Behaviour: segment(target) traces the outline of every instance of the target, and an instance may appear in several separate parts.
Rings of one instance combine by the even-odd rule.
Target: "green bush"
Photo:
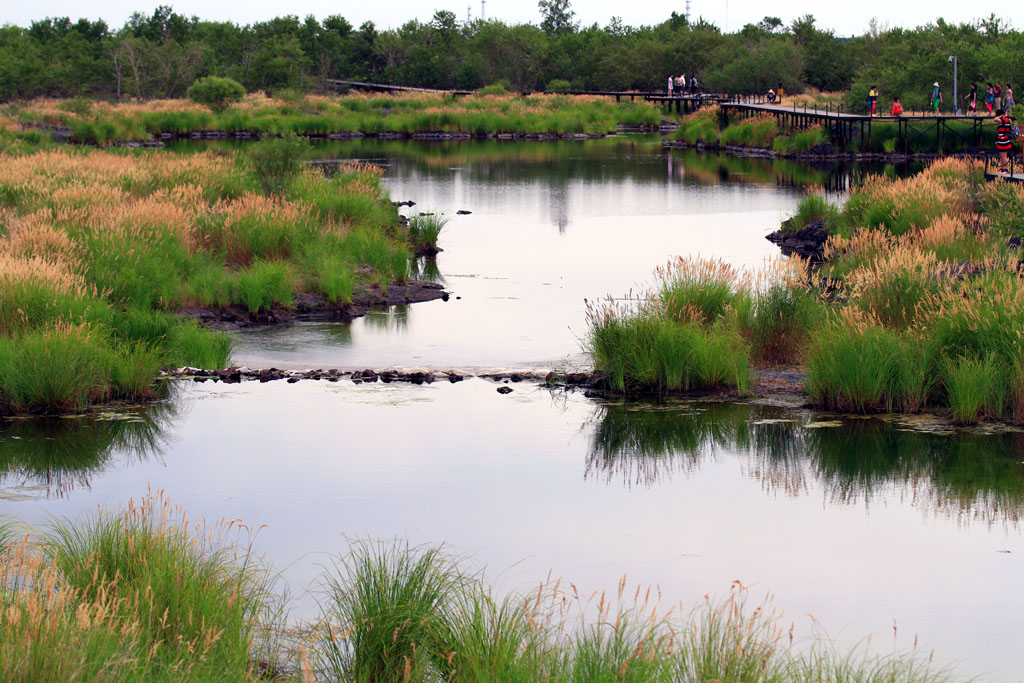
[[[245,89],[243,85],[232,79],[214,76],[209,76],[195,81],[188,90],[188,95],[191,100],[209,107],[213,111],[219,113],[224,111],[232,104],[239,102],[245,95]]]
[[[256,180],[267,195],[283,196],[289,189],[302,168],[302,160],[309,142],[289,131],[277,137],[266,138],[253,145],[248,154],[249,163]]]

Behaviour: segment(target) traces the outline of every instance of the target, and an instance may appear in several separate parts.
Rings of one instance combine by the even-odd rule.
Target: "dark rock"
[[[497,388],[497,392],[504,395],[510,393],[514,390],[510,387],[506,386],[502,386]]]
[[[448,379],[450,383],[455,383],[459,382],[464,381],[464,377],[456,373],[452,373],[448,375]]]
[[[1022,238],[1018,236],[1010,238],[1007,243],[1011,250],[1015,250],[1020,248],[1022,240]]]
[[[810,154],[814,156],[826,156],[830,157],[835,156],[836,152],[834,145],[830,142],[826,141],[818,144],[810,149]]]
[[[193,381],[199,383],[203,383],[207,381],[207,379],[208,378],[204,377],[197,376],[193,378]]]
[[[767,235],[766,239],[780,246],[782,253],[788,256],[794,254],[808,260],[812,263],[822,263],[824,246],[829,236],[826,221],[812,221],[799,230],[792,232],[786,229],[790,223],[786,221],[783,228]]]
[[[287,383],[292,384],[296,383],[300,381],[299,377],[292,376],[287,379]]]
[[[466,210],[457,210],[455,215],[469,215],[473,212]]]

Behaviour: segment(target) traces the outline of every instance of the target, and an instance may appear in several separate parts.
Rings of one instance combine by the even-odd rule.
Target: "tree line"
[[[437,11],[430,22],[410,21],[395,29],[379,30],[371,21],[356,27],[339,14],[325,18],[286,16],[247,25],[185,17],[162,5],[150,15],[135,13],[117,30],[100,20],[47,18],[23,27],[8,25],[0,28],[0,98],[7,100],[40,96],[150,99],[183,96],[196,78],[212,75],[234,78],[251,91],[288,89],[304,92],[327,89],[328,79],[336,78],[446,89],[474,89],[499,83],[514,91],[662,89],[669,74],[696,74],[708,91],[753,93],[781,87],[790,92],[809,87],[830,91],[847,90],[850,106],[861,106],[871,85],[880,87],[883,99],[900,94],[907,106],[924,106],[935,80],[952,93],[952,53],[959,57],[960,92],[966,92],[971,82],[1021,82],[1024,65],[1018,58],[1024,47],[1024,35],[994,16],[973,23],[951,24],[941,19],[914,29],[884,29],[872,23],[863,35],[845,38],[819,27],[811,14],[788,23],[770,15],[731,34],[702,19],[691,22],[675,12],[659,25],[632,27],[613,17],[606,26],[578,24],[568,0],[540,0],[538,24],[508,24],[495,20],[462,22],[450,11]]]

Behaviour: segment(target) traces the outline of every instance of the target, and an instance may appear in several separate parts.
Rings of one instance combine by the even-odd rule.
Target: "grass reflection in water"
[[[104,470],[115,455],[140,461],[159,456],[165,450],[166,432],[179,411],[173,402],[167,401],[141,408],[133,408],[90,416],[0,420],[0,489],[10,488],[43,490],[47,496],[61,496],[77,486],[88,486],[92,474]]]
[[[991,434],[962,431],[915,429],[898,420],[858,419],[823,421],[810,413],[733,403],[695,403],[641,404],[601,404],[592,418],[592,434],[584,477],[611,482],[619,478],[628,486],[653,486],[675,474],[695,472],[704,462],[735,453],[742,459],[746,472],[770,490],[796,495],[806,494],[813,484],[822,487],[829,504],[870,504],[875,497],[895,493],[923,509],[967,522],[1019,524],[1024,513],[1024,433],[1014,432]]]

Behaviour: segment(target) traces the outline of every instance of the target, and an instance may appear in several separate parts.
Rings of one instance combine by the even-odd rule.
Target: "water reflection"
[[[1024,433],[1014,431],[992,434],[915,430],[900,420],[861,419],[815,422],[813,414],[740,404],[683,404],[606,404],[598,407],[589,426],[592,435],[583,477],[611,482],[619,480],[626,486],[652,486],[676,473],[690,474],[721,452],[740,453],[747,475],[761,481],[766,490],[796,496],[807,494],[813,482],[821,487],[829,505],[871,504],[876,497],[894,491],[914,506],[966,522],[1019,524],[1024,510]]]
[[[91,416],[0,420],[0,491],[17,494],[40,494],[46,497],[62,497],[78,487],[90,487],[92,477],[101,473],[109,466],[127,461],[140,462],[160,457],[167,446],[167,435],[180,411],[171,400],[154,405]]]
[[[551,184],[553,201],[551,221],[563,230],[573,218],[565,207],[570,182],[582,180],[593,182],[646,181],[663,182],[667,179],[697,184],[746,183],[787,187],[820,187],[833,192],[847,192],[871,173],[900,177],[918,172],[924,165],[919,162],[895,164],[822,160],[816,161],[753,157],[740,157],[693,150],[663,149],[661,135],[621,135],[596,140],[543,142],[486,140],[430,142],[366,139],[343,141],[315,140],[308,154],[310,161],[331,174],[338,160],[358,159],[391,168],[397,159],[426,173],[464,174],[466,180],[491,184],[514,183],[541,179]],[[180,151],[221,147],[242,148],[246,141],[199,141],[183,140],[171,143],[170,148]],[[654,159],[664,159],[660,164],[642,163]]]

